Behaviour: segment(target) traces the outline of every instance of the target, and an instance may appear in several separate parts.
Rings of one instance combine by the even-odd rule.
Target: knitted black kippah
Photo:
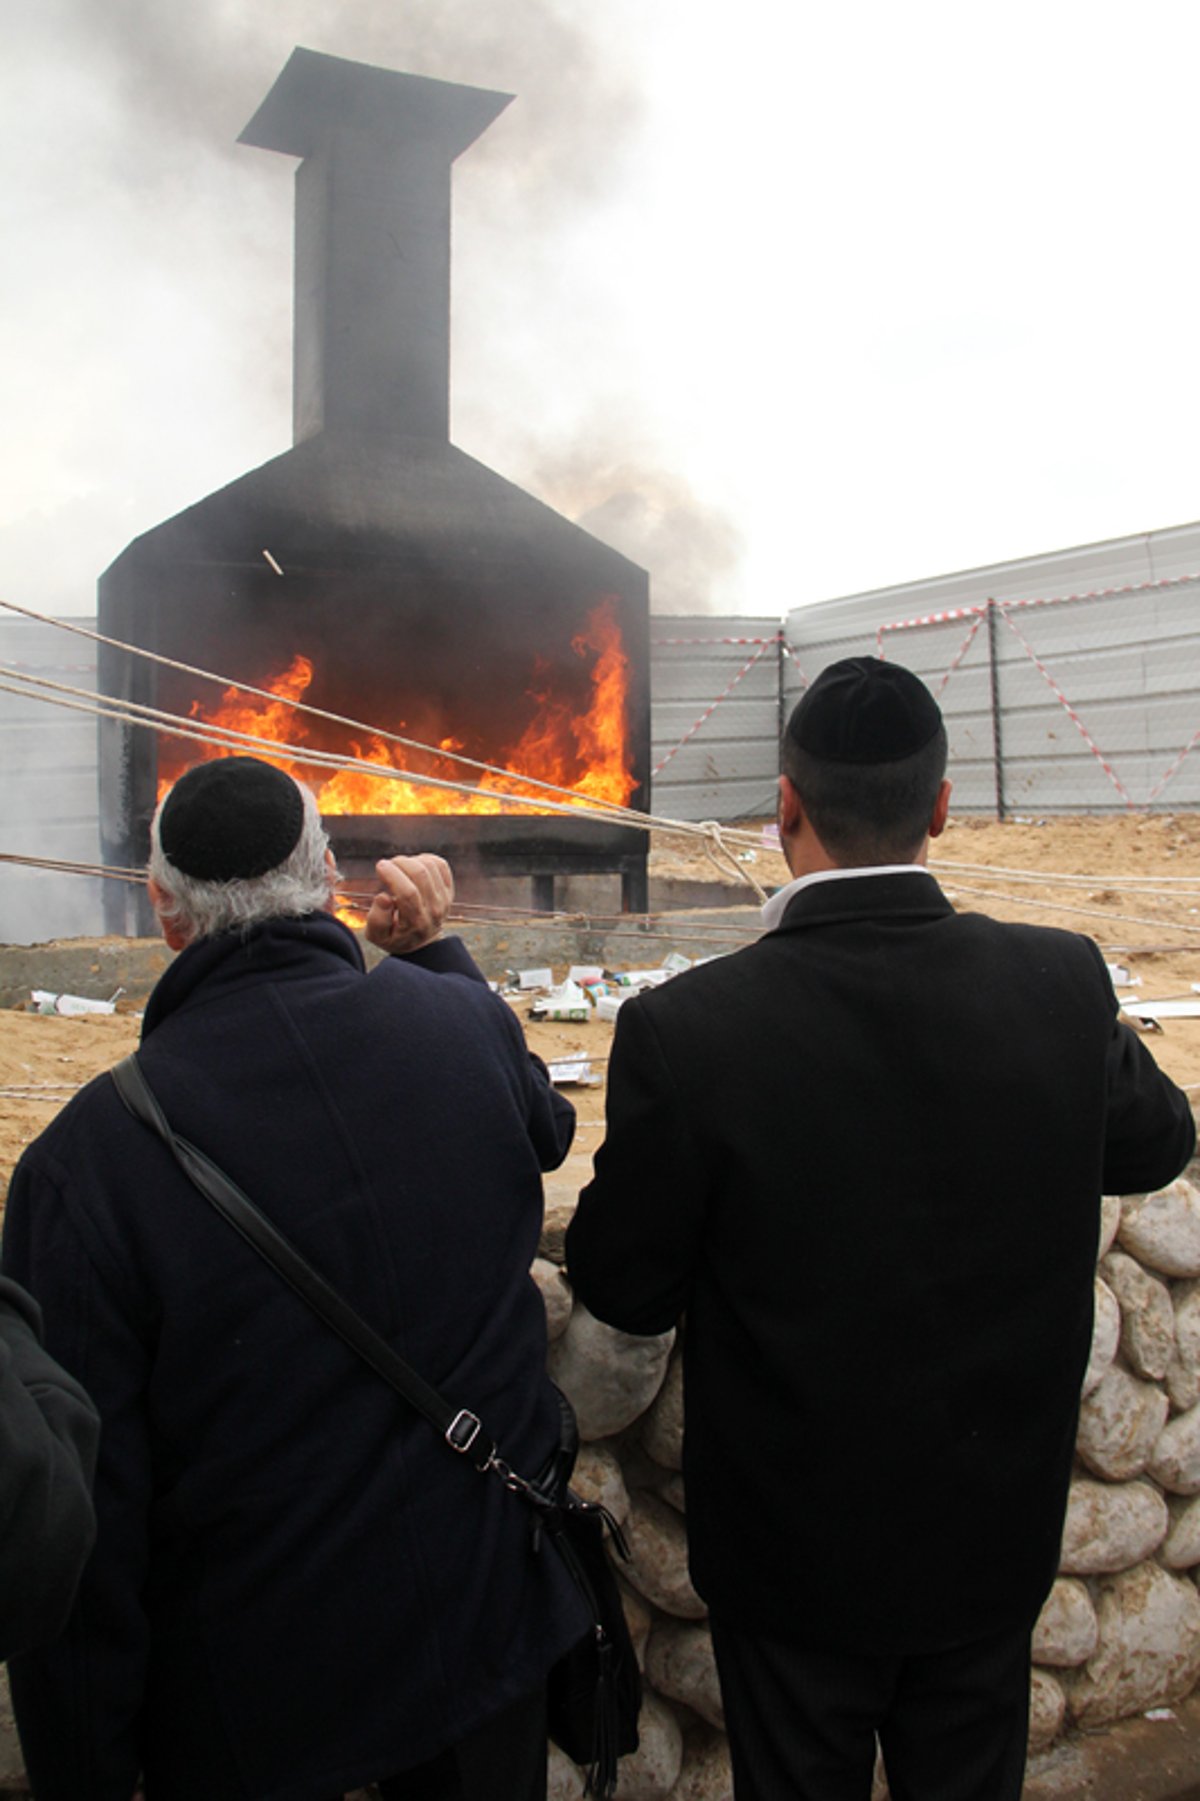
[[[159,816],[160,845],[169,862],[183,874],[205,881],[225,881],[257,877],[277,868],[292,852],[300,838],[304,820],[304,807],[300,789],[291,776],[258,758],[236,756],[203,762],[186,772],[173,786]]]
[[[926,685],[908,669],[870,656],[846,658],[827,666],[812,683],[792,713],[786,734],[804,751],[819,759],[863,765],[893,762],[917,753],[932,741],[942,723],[941,710]]]

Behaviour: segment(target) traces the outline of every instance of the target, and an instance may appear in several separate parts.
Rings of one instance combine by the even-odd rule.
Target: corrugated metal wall
[[[780,621],[775,618],[721,618],[692,616],[653,618],[651,636],[652,810],[659,816],[686,820],[719,819],[726,822],[741,817],[773,814],[781,699],[779,667]]]
[[[939,696],[948,723],[956,809],[1037,816],[1119,809],[1194,810],[1200,807],[1200,749],[1189,748],[1200,727],[1200,524],[845,598],[789,614],[784,631],[795,660],[784,667],[786,706],[826,663],[848,654],[881,653],[918,671]]]
[[[0,852],[97,864],[98,859],[96,718],[9,692],[0,692]],[[0,869],[0,940],[11,943],[43,942],[56,937],[98,934],[103,930],[99,880],[2,865]],[[95,646],[54,627],[0,613],[0,664],[91,692],[95,692]]]

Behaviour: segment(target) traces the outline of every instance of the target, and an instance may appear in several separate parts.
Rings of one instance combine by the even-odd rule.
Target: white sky
[[[577,518],[600,509],[623,547],[650,567],[657,605],[776,615],[799,603],[1199,518],[1195,73],[1200,55],[1200,7],[1188,2],[944,4],[905,0],[395,0],[1,0],[1,373],[0,596],[57,613],[92,611],[96,576],[129,539],[290,443],[292,160],[234,143],[294,45],[515,92],[518,99],[456,167],[453,437],[463,448]]]

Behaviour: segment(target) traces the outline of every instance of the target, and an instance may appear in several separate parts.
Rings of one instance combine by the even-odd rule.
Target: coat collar
[[[323,912],[300,918],[278,918],[247,929],[224,932],[188,945],[167,968],[148,999],[142,1029],[143,1040],[169,1015],[190,1004],[202,988],[206,996],[231,983],[285,978],[329,957],[346,963],[361,972],[366,968],[357,937],[331,915]]]
[[[953,909],[934,877],[925,869],[896,871],[858,871],[836,880],[816,882],[799,887],[787,904],[776,930],[787,931],[812,925],[877,918],[932,919],[952,914]]]

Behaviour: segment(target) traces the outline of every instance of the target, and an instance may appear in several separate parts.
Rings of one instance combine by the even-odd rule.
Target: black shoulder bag
[[[565,1397],[559,1395],[564,1414],[564,1449],[539,1478],[529,1482],[506,1463],[475,1413],[453,1406],[410,1367],[322,1277],[246,1195],[206,1155],[172,1130],[135,1054],[114,1066],[111,1075],[126,1109],[164,1140],[192,1183],[227,1221],[333,1331],[412,1407],[425,1417],[453,1451],[471,1457],[478,1472],[497,1476],[533,1512],[535,1539],[543,1532],[557,1550],[586,1604],[593,1627],[550,1671],[547,1681],[548,1731],[555,1743],[587,1772],[586,1793],[607,1801],[615,1788],[618,1758],[637,1750],[641,1679],[616,1580],[603,1543],[606,1526],[623,1558],[630,1556],[618,1525],[604,1507],[583,1500],[567,1486],[575,1448],[574,1420]]]

